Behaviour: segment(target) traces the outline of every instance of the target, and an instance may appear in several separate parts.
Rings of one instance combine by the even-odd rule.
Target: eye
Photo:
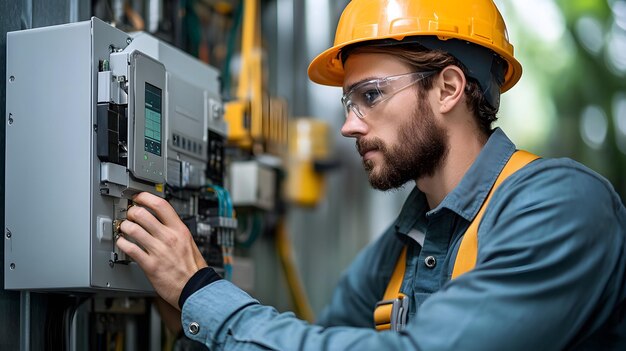
[[[370,89],[365,91],[361,94],[361,96],[363,101],[366,105],[371,107],[372,106],[378,101],[381,96],[380,91],[377,89]]]

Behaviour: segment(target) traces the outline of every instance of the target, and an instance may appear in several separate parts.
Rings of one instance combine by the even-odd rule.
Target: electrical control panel
[[[5,239],[5,289],[80,291],[112,290],[145,293],[153,290],[139,266],[116,248],[115,239],[134,194],[145,191],[168,199],[202,245],[207,258],[221,252],[210,247],[218,240],[214,233],[234,230],[237,221],[220,219],[224,211],[218,211],[214,192],[205,190],[212,184],[220,185],[223,178],[223,142],[226,134],[217,70],[145,33],[127,34],[94,17],[89,21],[8,33],[7,39],[7,71]]]

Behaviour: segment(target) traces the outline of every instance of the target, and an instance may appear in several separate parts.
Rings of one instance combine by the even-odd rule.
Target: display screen
[[[155,155],[161,156],[162,138],[162,90],[146,82],[145,85],[145,128],[144,132],[145,140],[145,151],[149,152]]]

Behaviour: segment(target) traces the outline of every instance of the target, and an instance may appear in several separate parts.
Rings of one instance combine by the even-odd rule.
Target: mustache
[[[382,140],[377,138],[371,139],[366,139],[360,138],[356,140],[356,146],[357,150],[361,156],[364,156],[367,152],[375,150],[385,150],[385,146]]]

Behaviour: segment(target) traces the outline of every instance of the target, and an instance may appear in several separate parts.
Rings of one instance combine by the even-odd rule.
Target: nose
[[[364,121],[364,120],[360,118],[350,109],[347,115],[344,123],[341,129],[341,134],[345,137],[353,137],[355,138],[359,136],[363,135],[367,133],[368,125]]]

